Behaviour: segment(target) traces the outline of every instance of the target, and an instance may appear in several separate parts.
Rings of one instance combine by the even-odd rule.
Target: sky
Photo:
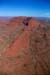
[[[29,16],[34,17],[50,17],[50,0],[0,0],[0,16],[28,16],[31,17]]]

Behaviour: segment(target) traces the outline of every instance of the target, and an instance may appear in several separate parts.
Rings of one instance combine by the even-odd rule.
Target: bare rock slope
[[[12,18],[6,21],[2,24],[0,24],[0,75],[50,75],[50,26],[42,24],[41,23],[40,21],[34,18],[30,17],[15,17],[13,18]]]

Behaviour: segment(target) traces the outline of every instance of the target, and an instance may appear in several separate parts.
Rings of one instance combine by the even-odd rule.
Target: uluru
[[[50,75],[50,26],[49,24],[50,20],[49,18],[46,22],[46,19],[42,18],[44,19],[34,18],[36,17],[29,17],[22,16],[18,17],[14,17],[7,19],[1,19],[0,17],[0,75]]]

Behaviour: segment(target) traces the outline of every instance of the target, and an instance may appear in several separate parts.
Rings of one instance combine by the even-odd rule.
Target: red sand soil
[[[46,26],[40,23],[40,21],[36,20],[38,19],[30,18],[30,19],[26,17],[15,17],[7,21],[7,23],[4,23],[2,26],[0,23],[0,75],[50,75],[50,30],[48,26],[46,24]],[[28,23],[28,25],[25,24]]]

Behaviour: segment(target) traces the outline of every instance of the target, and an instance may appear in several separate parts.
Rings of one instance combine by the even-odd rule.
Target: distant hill
[[[0,19],[2,19],[6,20],[11,18],[13,17],[4,17],[0,16]]]

